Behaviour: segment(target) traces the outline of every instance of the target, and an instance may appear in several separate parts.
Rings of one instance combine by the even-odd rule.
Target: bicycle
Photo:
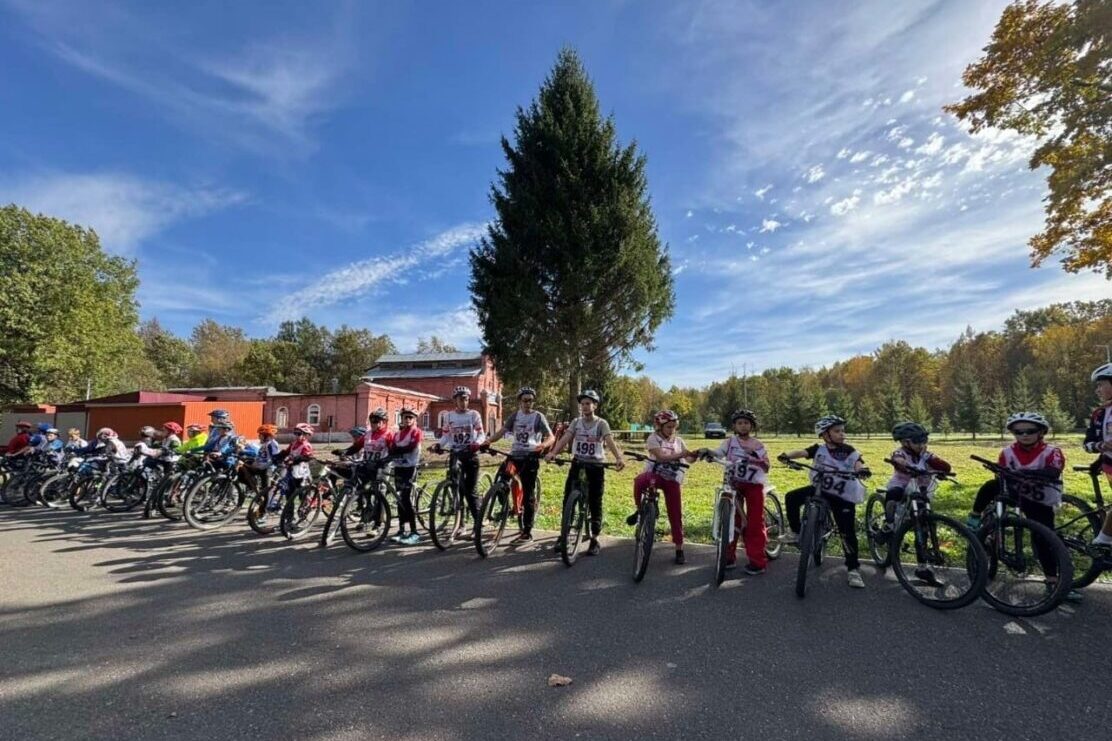
[[[988,582],[982,592],[983,599],[996,609],[1007,614],[1027,617],[1040,615],[1055,609],[1067,595],[1072,583],[1073,566],[1068,550],[1053,529],[1022,516],[1019,512],[1019,498],[1025,492],[1042,494],[1041,489],[1048,481],[1003,467],[992,461],[974,455],[970,456],[995,475],[999,488],[991,509],[984,515],[977,535],[984,545],[988,559]],[[1036,576],[1036,567],[1043,573]]]
[[[198,476],[192,485],[186,492],[182,500],[182,509],[185,521],[192,527],[199,530],[212,530],[220,527],[230,521],[245,503],[246,494],[238,473],[242,454],[233,453],[214,461],[211,456],[207,456],[204,464],[205,472]]]
[[[738,493],[731,482],[735,477],[732,472],[739,462],[731,462],[718,459],[708,452],[702,459],[724,466],[722,481],[715,492],[718,502],[713,512],[711,532],[716,548],[714,581],[716,586],[721,585],[725,579],[730,545],[734,542],[736,523],[735,513],[740,513],[744,529],[746,521],[744,506],[738,499]],[[775,488],[769,485],[764,489],[764,511],[763,515],[767,536],[765,555],[770,560],[776,560],[782,552],[781,537],[783,533],[783,510]],[[746,465],[746,471],[754,470]]]
[[[480,556],[485,558],[492,554],[499,546],[508,519],[512,515],[517,518],[519,529],[524,528],[524,492],[521,480],[518,474],[518,463],[515,455],[491,448],[483,448],[484,452],[505,457],[480,503],[480,518],[475,527],[475,547]],[[529,494],[532,498],[534,511],[540,496],[540,479],[538,475],[534,490]],[[538,454],[528,454],[532,457],[540,458]]]
[[[140,456],[132,459],[120,473],[106,482],[104,496],[104,506],[108,511],[117,512],[130,511],[147,501],[152,491],[164,476],[164,470],[157,462],[149,463]]]
[[[649,487],[642,494],[641,502],[638,510],[635,537],[633,580],[637,583],[641,582],[646,574],[656,534],[655,525],[659,515],[659,504],[660,490],[657,484],[658,469],[674,473],[680,469],[688,469],[688,465],[678,461],[672,462],[657,462],[645,455],[630,451],[625,451],[625,455],[635,460],[652,463],[652,476]]]
[[[987,555],[976,535],[965,525],[950,517],[932,511],[931,498],[936,480],[957,481],[952,475],[903,465],[911,475],[903,501],[897,502],[892,523],[886,527],[884,515],[886,490],[880,489],[870,496],[866,507],[865,532],[874,562],[881,570],[891,566],[901,586],[919,602],[935,609],[956,609],[970,604],[980,596],[988,577]],[[925,488],[920,487],[920,479],[929,477],[932,483]],[[897,466],[891,459],[883,459],[887,463]]]
[[[297,540],[307,534],[321,513],[325,502],[334,502],[334,489],[329,475],[332,471],[327,466],[327,462],[313,457],[312,459],[323,465],[322,472],[315,478],[302,479],[297,487],[287,496],[280,519],[280,530],[287,540]]]
[[[119,461],[102,456],[94,456],[83,461],[72,481],[68,499],[71,508],[80,512],[86,512],[102,504],[102,493],[105,482],[116,473],[123,463]]]
[[[822,564],[827,543],[836,529],[829,503],[823,497],[823,491],[843,491],[850,481],[868,477],[862,472],[851,472],[825,467],[821,468],[789,460],[784,463],[793,470],[809,470],[815,473],[812,493],[808,495],[805,501],[798,544],[800,555],[798,563],[795,590],[797,597],[805,598],[807,572],[812,562],[817,567]],[[846,551],[845,534],[839,531],[842,547]]]
[[[1085,472],[1090,476],[1096,505],[1095,509],[1079,497],[1064,494],[1057,520],[1065,520],[1054,529],[1070,553],[1074,571],[1072,589],[1081,589],[1090,585],[1105,571],[1112,571],[1112,548],[1106,545],[1095,545],[1091,542],[1101,530],[1110,508],[1104,501],[1100,482],[1102,471],[1102,458],[1098,457],[1089,465],[1074,466],[1072,470]]]
[[[339,528],[345,543],[354,550],[361,552],[371,552],[382,545],[389,533],[392,520],[388,496],[393,494],[393,486],[388,475],[389,457],[365,462],[352,472],[352,479],[345,485],[341,495],[342,504],[339,516]]]
[[[557,465],[571,465],[576,466],[577,475],[565,497],[562,511],[560,537],[560,556],[565,565],[570,568],[577,560],[579,547],[582,541],[584,530],[590,519],[590,511],[586,473],[588,468],[604,469],[616,467],[614,463],[606,462],[586,462],[573,459],[555,459],[551,461]]]
[[[456,542],[469,540],[477,535],[476,527],[472,525],[470,537],[462,536],[471,512],[460,492],[460,484],[462,475],[460,458],[458,451],[450,451],[445,477],[437,485],[433,492],[428,511],[428,529],[434,545],[441,551],[446,550]],[[476,490],[490,488],[492,480],[489,474],[485,474],[476,482]]]

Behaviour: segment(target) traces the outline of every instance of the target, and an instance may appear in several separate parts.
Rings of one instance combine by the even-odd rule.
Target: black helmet
[[[731,426],[736,423],[740,419],[746,419],[751,422],[754,428],[758,426],[758,421],[756,415],[753,411],[746,409],[738,409],[731,414],[730,421]]]
[[[909,440],[916,441],[919,439],[925,441],[929,434],[925,427],[918,423],[909,421],[899,423],[895,425],[892,431],[893,439],[897,441]]]
[[[534,388],[527,386],[523,386],[525,387],[520,388],[517,394],[518,399],[526,395],[531,395],[535,398],[537,394]]]
[[[585,389],[577,397],[577,402],[586,399],[592,400],[596,405],[600,403],[600,397],[598,393],[591,389]]]

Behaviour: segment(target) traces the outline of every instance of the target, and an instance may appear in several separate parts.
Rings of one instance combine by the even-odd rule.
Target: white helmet
[[[1050,430],[1050,424],[1044,416],[1037,412],[1024,411],[1012,414],[1007,420],[1006,425],[1006,429],[1011,430],[1012,426],[1019,422],[1027,422],[1040,427],[1046,432]]]
[[[1100,366],[1093,371],[1091,375],[1091,382],[1096,382],[1100,380],[1112,380],[1112,363],[1107,363]]]
[[[826,431],[835,426],[846,424],[846,420],[836,415],[827,415],[822,417],[815,423],[814,430],[817,436],[823,435]]]

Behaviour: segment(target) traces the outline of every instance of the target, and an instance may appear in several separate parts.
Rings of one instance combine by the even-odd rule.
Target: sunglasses
[[[1016,428],[1012,430],[1014,435],[1018,436],[1022,436],[1033,435],[1037,434],[1042,430],[1039,428],[1026,428],[1022,429]]]
[[[535,398],[533,398],[524,397],[519,400],[523,403],[530,403],[530,404],[535,402]]]
[[[924,444],[928,442],[928,436],[919,436],[907,438],[906,439],[913,444]]]

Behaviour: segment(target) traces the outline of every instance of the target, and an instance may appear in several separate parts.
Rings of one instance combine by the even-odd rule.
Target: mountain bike
[[[166,471],[157,462],[151,463],[140,457],[136,457],[118,474],[105,483],[104,502],[106,510],[114,512],[126,512],[146,503],[150,495],[164,476]]]
[[[813,466],[795,461],[788,461],[784,464],[794,470],[809,470],[815,473],[812,492],[805,500],[798,545],[800,556],[797,567],[795,591],[799,598],[805,598],[807,573],[811,564],[819,567],[823,560],[827,543],[833,535],[836,529],[829,503],[825,499],[822,492],[843,489],[849,481],[868,477],[862,472],[849,472],[831,468]],[[844,533],[838,532],[842,542],[843,550],[846,550]]]
[[[483,448],[484,452],[505,457],[480,503],[480,518],[475,527],[475,547],[481,557],[487,557],[498,548],[508,519],[513,515],[517,520],[519,529],[523,529],[524,504],[525,493],[518,472],[518,461],[522,457],[491,448]],[[540,481],[538,476],[533,491],[529,493],[533,500],[534,511],[540,495]],[[530,457],[539,458],[538,454],[529,454]]]
[[[94,456],[84,460],[80,466],[71,484],[68,500],[72,509],[81,512],[86,512],[101,504],[101,495],[105,482],[119,470],[124,464],[119,461],[102,456]]]
[[[1090,585],[1105,571],[1112,571],[1112,546],[1091,544],[1093,540],[1101,530],[1110,508],[1104,501],[1101,488],[1102,458],[1098,457],[1089,465],[1073,466],[1074,470],[1089,474],[1094,494],[1095,510],[1088,502],[1076,496],[1064,495],[1061,507],[1057,510],[1055,531],[1069,551],[1074,570],[1072,588],[1081,589]]]
[[[614,463],[604,462],[588,462],[572,459],[553,459],[556,465],[573,465],[577,476],[571,483],[563,504],[560,535],[560,557],[567,567],[571,567],[577,560],[579,547],[583,539],[585,528],[589,526],[590,510],[586,472],[590,468],[603,469],[616,467]]]
[[[732,481],[738,478],[744,479],[746,475],[737,476],[734,472],[736,466],[744,461],[729,462],[718,459],[708,452],[702,458],[707,461],[716,463],[724,467],[723,478],[715,492],[717,503],[714,509],[711,529],[712,539],[716,546],[714,582],[717,587],[724,581],[728,563],[730,545],[734,542],[736,530],[736,514],[740,514],[744,529],[746,522],[744,501],[740,499]],[[781,538],[784,528],[783,510],[775,488],[766,484],[764,491],[764,511],[763,515],[767,536],[765,551],[766,556],[770,561],[778,558],[782,550]],[[753,470],[748,466],[744,466],[746,471]]]
[[[216,459],[207,456],[206,465],[208,470],[197,478],[182,498],[182,509],[185,521],[192,527],[199,530],[212,530],[220,527],[233,519],[245,502],[247,493],[239,475],[239,468],[242,463],[240,454],[230,454]]]
[[[1047,481],[1000,466],[995,462],[974,455],[970,456],[995,475],[999,488],[991,509],[984,514],[977,535],[983,544],[988,556],[988,582],[982,592],[983,599],[996,609],[1007,614],[1028,617],[1043,614],[1057,608],[1072,586],[1073,566],[1069,551],[1053,529],[1022,516],[1019,507],[1019,498],[1026,492],[1040,493]]]
[[[287,540],[297,540],[305,536],[319,517],[326,503],[334,510],[335,492],[330,475],[332,471],[328,467],[328,462],[314,458],[322,467],[321,473],[315,477],[301,480],[296,488],[288,495],[280,517],[280,530]]]
[[[65,461],[60,469],[50,474],[41,481],[39,488],[39,501],[45,506],[52,509],[57,509],[67,505],[70,487],[83,459],[72,456]]]
[[[459,452],[453,451],[449,455],[448,465],[445,476],[433,491],[428,510],[428,528],[433,543],[439,550],[444,551],[457,542],[470,542],[477,534],[474,524],[465,532],[471,513],[460,490],[462,474],[460,456]],[[477,480],[476,491],[489,489],[492,483],[491,475],[485,474]]]
[[[373,461],[365,461],[353,472],[352,477],[341,490],[340,501],[339,528],[344,541],[350,548],[362,552],[370,552],[382,545],[390,531],[392,517],[389,503],[394,495],[394,488],[389,475],[390,458],[383,458]]]
[[[294,492],[311,486],[312,476],[311,467],[307,461],[290,462],[288,458],[285,467],[273,466],[268,469],[266,489],[258,486],[259,477],[256,477],[256,485],[247,504],[246,519],[250,528],[259,535],[268,536],[280,532],[282,517],[291,496]]]
[[[883,488],[870,496],[866,510],[865,530],[874,562],[882,569],[891,566],[902,587],[922,604],[937,609],[956,609],[970,604],[980,596],[988,578],[987,554],[974,532],[955,519],[932,511],[931,502],[935,479],[957,481],[953,476],[941,472],[902,465],[911,475],[903,501],[897,502],[891,527],[885,525]],[[919,481],[924,478],[931,478],[931,485],[921,489]],[[891,459],[884,459],[886,463],[897,466]]]
[[[657,483],[657,477],[661,471],[674,476],[677,470],[690,468],[687,464],[678,461],[670,462],[657,462],[645,455],[630,451],[625,451],[625,455],[635,460],[652,463],[652,474],[649,487],[643,492],[638,510],[635,537],[633,579],[636,584],[642,581],[647,571],[656,533],[655,525],[659,515],[659,502],[661,491]]]
[[[41,480],[51,473],[57,470],[55,465],[43,457],[41,453],[30,456],[21,468],[13,472],[5,482],[0,493],[3,502],[13,507],[25,507],[35,502],[37,497],[37,488]]]

